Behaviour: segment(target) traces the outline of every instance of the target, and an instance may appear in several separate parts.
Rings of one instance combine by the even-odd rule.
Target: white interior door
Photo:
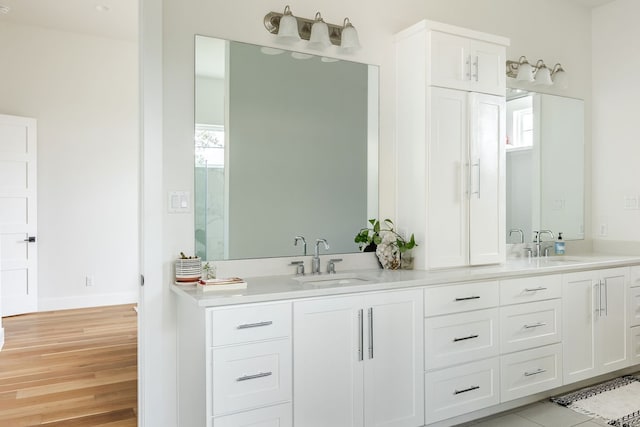
[[[1,288],[0,296],[1,316],[7,316],[37,311],[37,246],[35,239],[37,228],[37,214],[36,203],[37,189],[36,148],[36,119],[13,116],[0,115],[0,280]]]

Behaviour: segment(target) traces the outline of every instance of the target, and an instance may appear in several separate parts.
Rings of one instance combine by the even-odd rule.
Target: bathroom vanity
[[[260,422],[283,426],[378,425],[416,427],[440,422],[453,423],[456,417],[484,409],[492,413],[512,407],[514,400],[537,395],[559,387],[636,365],[640,359],[640,303],[640,257],[588,257],[513,260],[502,265],[430,271],[363,270],[320,276],[313,280],[296,280],[295,276],[249,277],[247,290],[203,292],[196,288],[171,286],[177,296],[179,407],[180,425],[247,426]]]

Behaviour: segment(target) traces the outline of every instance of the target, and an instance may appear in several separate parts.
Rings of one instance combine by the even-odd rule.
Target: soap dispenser
[[[558,255],[564,255],[565,253],[565,243],[562,238],[562,232],[559,232],[557,241],[555,243],[555,254]]]

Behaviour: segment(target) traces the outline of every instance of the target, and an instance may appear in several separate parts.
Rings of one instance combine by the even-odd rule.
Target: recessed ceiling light
[[[105,5],[97,5],[96,7],[96,11],[105,13],[110,11],[110,7]]]
[[[10,11],[11,10],[9,6],[4,5],[0,5],[0,14],[8,14]]]

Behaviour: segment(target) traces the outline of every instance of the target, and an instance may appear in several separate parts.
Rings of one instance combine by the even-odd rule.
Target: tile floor
[[[597,427],[608,426],[604,420],[577,413],[572,410],[548,401],[542,401],[536,403],[512,410],[505,413],[463,424],[463,426],[484,427],[569,427],[575,426],[586,427]]]

